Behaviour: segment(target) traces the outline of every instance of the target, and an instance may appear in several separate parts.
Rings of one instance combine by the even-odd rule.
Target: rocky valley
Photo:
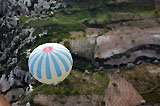
[[[160,106],[160,0],[154,0],[91,0],[0,0],[0,80],[0,91],[5,100],[13,106],[92,106]],[[29,72],[28,63],[29,56],[34,49],[44,43],[60,43],[67,47],[71,52],[73,59],[73,65],[71,73],[65,80],[56,87],[38,82]]]

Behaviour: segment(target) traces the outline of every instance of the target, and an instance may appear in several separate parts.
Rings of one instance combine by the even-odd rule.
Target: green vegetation
[[[44,93],[46,95],[52,95],[50,94],[61,95],[62,94],[61,90],[63,89],[59,88],[55,88],[54,86],[50,85],[46,85],[46,86],[42,93]]]
[[[85,82],[87,80],[83,78],[82,81]]]
[[[128,59],[131,55],[130,53],[126,53],[125,55]]]
[[[53,98],[52,101],[53,102],[57,101],[57,98]]]
[[[84,33],[83,35],[79,35],[71,37],[71,39],[75,39],[74,40],[81,37],[86,37],[86,35]]]
[[[51,18],[44,20],[45,19],[41,20],[39,19],[35,20],[31,20],[29,23],[30,26],[33,27],[43,27],[48,26],[54,24],[55,24],[53,18]]]
[[[121,36],[120,35],[120,39],[123,39],[125,37]]]
[[[114,81],[112,84],[116,89],[118,86]]]
[[[36,28],[32,35],[33,36],[38,36],[41,32],[42,34],[42,29],[40,28]]]
[[[62,104],[66,104],[66,101],[65,100],[61,100],[60,103]]]
[[[61,89],[60,88],[56,88],[55,87],[54,92],[56,95],[60,95],[61,93]]]
[[[26,58],[26,54],[23,54],[20,61],[19,60],[18,66],[21,67],[23,68],[21,69],[28,70],[29,70],[27,65],[25,64],[28,64],[28,60]]]
[[[135,76],[132,78],[136,81],[138,81],[138,78]]]
[[[70,48],[70,44],[69,40],[65,40],[64,42],[64,46],[68,48],[69,50]]]
[[[132,43],[135,43],[135,40],[131,40]]]
[[[87,70],[85,69],[89,70],[92,70],[96,67],[91,63],[86,61],[80,60],[79,60],[75,58],[74,61],[73,65],[75,65],[73,66],[82,70]]]
[[[61,83],[58,86],[58,88],[53,87],[55,86],[45,84],[39,85],[38,84],[36,88],[35,86],[33,92],[22,100],[21,99],[21,104],[23,104],[27,102],[32,100],[33,99],[35,95],[39,94],[50,95],[56,95],[56,98],[52,98],[54,99],[52,101],[54,102],[60,100],[57,98],[59,98],[64,95],[88,95],[88,98],[91,99],[92,99],[92,94],[98,94],[98,95],[103,93],[105,89],[109,82],[109,78],[107,73],[105,71],[97,72],[94,73],[90,75],[86,75],[81,72],[73,70],[69,76]],[[84,78],[87,78],[86,81],[83,81]],[[88,78],[89,76],[89,80]]]
[[[52,89],[49,88],[51,87],[47,87],[44,89],[44,93],[47,95],[51,95],[49,94],[53,93]]]
[[[105,101],[102,100],[101,103],[102,106],[106,105],[105,104]]]
[[[141,27],[140,28],[140,29],[151,28],[153,26],[143,26]]]
[[[93,75],[92,75],[95,80],[100,84],[102,85],[102,90],[100,86],[100,88],[97,88],[96,92],[97,90],[100,94],[104,92],[104,89],[107,85],[108,87],[109,82],[109,78],[108,74],[104,71],[101,71],[93,73]]]
[[[70,93],[70,89],[68,88],[64,88],[64,93],[65,95],[69,95]]]
[[[77,104],[80,104],[80,101],[77,101]]]
[[[132,25],[132,22],[128,21],[130,22],[127,22],[127,25],[130,26]]]
[[[157,9],[155,10],[154,11],[155,16],[158,16],[158,10]]]
[[[19,18],[22,23],[23,23],[29,20],[30,18],[31,20],[31,16],[20,16]]]
[[[79,93],[79,92],[78,88],[74,88],[76,89],[73,89],[73,93],[74,95],[78,95]]]
[[[113,55],[116,53],[112,52],[112,56]]]
[[[87,95],[87,100],[88,98],[91,102],[92,99],[92,95]]]

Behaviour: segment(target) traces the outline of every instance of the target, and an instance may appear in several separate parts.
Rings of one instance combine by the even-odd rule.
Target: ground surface
[[[108,106],[132,106],[139,105],[142,99],[143,99],[141,95],[139,95],[133,86],[134,85],[132,85],[127,81],[119,75],[117,74],[113,74],[115,75],[110,75],[110,82],[105,92],[105,98],[104,96],[105,105]],[[116,83],[118,86],[119,87],[114,87],[112,83]]]
[[[10,106],[10,105],[4,98],[4,96],[3,98],[1,94],[0,96],[0,106]]]
[[[100,105],[99,101],[101,100],[101,96],[99,95],[92,95],[93,100],[92,98],[92,100],[88,99],[86,95],[76,96],[63,96],[59,99],[56,99],[56,96],[52,96],[40,95],[36,95],[33,100],[36,104],[37,102],[43,105],[50,106],[96,106]]]

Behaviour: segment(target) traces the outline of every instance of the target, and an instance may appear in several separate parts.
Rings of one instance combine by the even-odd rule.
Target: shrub
[[[120,36],[120,39],[123,39],[123,36]]]
[[[47,95],[49,95],[52,91],[50,87],[48,87],[44,89],[44,93]]]
[[[64,88],[64,93],[65,95],[69,95],[70,93],[70,89],[68,88]]]
[[[73,89],[73,94],[76,95],[80,94],[79,93],[79,90],[76,88]]]
[[[82,81],[85,82],[87,80],[83,78]]]
[[[86,35],[84,34],[82,35],[73,36],[70,38],[74,40],[81,37],[86,37]]]
[[[99,32],[98,31],[98,35],[101,35],[103,33]]]
[[[92,64],[88,64],[86,67],[87,70],[91,70],[93,68]]]
[[[86,34],[85,33],[81,36],[86,37]]]
[[[128,59],[131,55],[130,53],[129,53],[127,53],[125,54]]]
[[[116,89],[118,86],[114,81],[112,84]]]
[[[122,25],[123,23],[121,20],[120,24]]]
[[[61,90],[59,88],[55,88],[54,91],[54,92],[56,95],[60,95],[61,94]]]
[[[154,12],[157,17],[158,14],[158,10],[155,10]]]
[[[105,101],[102,100],[101,103],[102,106],[106,105],[105,104]]]
[[[135,40],[131,40],[132,43],[135,43]]]
[[[77,101],[77,104],[80,104],[80,101]]]
[[[67,102],[63,100],[60,101],[61,104],[65,104]]]
[[[87,95],[87,99],[92,100],[92,96],[91,95]]]
[[[128,22],[127,25],[130,26],[133,24],[130,22]]]
[[[103,71],[99,71],[98,74],[102,76],[106,73]]]
[[[105,25],[104,30],[104,32],[108,32],[108,29]],[[108,24],[109,24],[109,23],[108,22]]]
[[[52,101],[53,102],[57,101],[57,98],[53,98]]]
[[[136,81],[139,79],[135,76],[133,79]]]
[[[68,48],[69,50],[70,46],[70,42],[67,40],[65,41],[64,42],[64,46]]]

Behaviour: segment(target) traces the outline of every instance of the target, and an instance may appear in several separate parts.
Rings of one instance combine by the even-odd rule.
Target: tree
[[[118,86],[114,81],[112,84],[116,89]]]

